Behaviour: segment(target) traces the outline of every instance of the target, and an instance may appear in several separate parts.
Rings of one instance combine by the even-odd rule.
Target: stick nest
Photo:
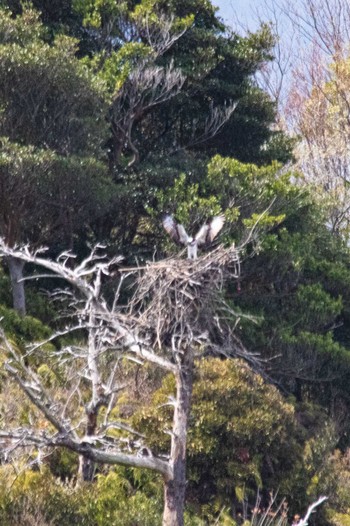
[[[194,342],[203,343],[212,335],[213,331],[217,331],[220,324],[217,314],[219,306],[223,304],[222,291],[223,285],[226,279],[238,279],[240,274],[239,251],[233,246],[226,248],[220,246],[213,251],[202,256],[195,260],[173,258],[147,264],[138,275],[135,290],[130,305],[130,313],[137,323],[143,334],[152,338],[152,344],[157,344],[160,348],[171,345],[174,351]]]

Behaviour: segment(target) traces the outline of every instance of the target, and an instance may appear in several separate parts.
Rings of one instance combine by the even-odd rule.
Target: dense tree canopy
[[[289,498],[290,514],[299,513],[322,493],[329,496],[329,507],[317,523],[336,526],[349,520],[350,281],[348,235],[347,123],[349,60],[335,56],[328,75],[302,100],[296,96],[300,143],[276,127],[276,104],[256,82],[256,75],[272,61],[275,38],[268,23],[253,33],[239,34],[226,26],[209,0],[97,0],[33,1],[30,5],[14,0],[0,0],[0,245],[3,256],[0,272],[1,364],[0,406],[2,461],[1,472],[0,521],[7,525],[33,520],[38,502],[36,519],[52,524],[104,525],[107,515],[112,526],[159,525],[165,501],[164,525],[183,525],[183,516],[169,523],[175,482],[182,496],[187,491],[186,525],[241,525],[245,509],[254,510],[257,491],[261,496],[261,508],[268,506],[271,492]],[[163,213],[171,214],[192,234],[211,217],[224,213],[226,222],[218,240],[192,268],[162,229]],[[86,255],[95,243],[101,243],[112,260]],[[24,297],[23,274],[34,273],[35,280]],[[23,472],[12,484],[8,461]],[[68,287],[59,296],[52,274]],[[42,244],[48,247],[47,260],[35,252]],[[39,259],[49,279],[33,266]],[[47,291],[62,301],[48,302]],[[112,460],[108,456],[117,443],[119,448]],[[55,483],[56,476],[71,482]],[[296,154],[297,165],[288,165]],[[80,468],[74,452],[81,455]]]
[[[51,46],[45,42],[45,28],[39,18],[39,13],[28,8],[21,17],[13,19],[8,11],[2,11],[0,63],[1,75],[0,98],[2,110],[0,122],[2,140],[1,145],[2,182],[1,187],[2,212],[1,233],[11,245],[22,240],[34,243],[53,242],[53,234],[56,239],[65,238],[67,245],[72,245],[74,233],[85,224],[87,218],[92,218],[107,206],[108,200],[105,196],[110,190],[102,160],[101,145],[106,133],[103,87],[75,57],[76,45],[70,38],[59,36]],[[84,210],[78,203],[82,198],[84,202]],[[84,176],[86,183],[80,182]]]

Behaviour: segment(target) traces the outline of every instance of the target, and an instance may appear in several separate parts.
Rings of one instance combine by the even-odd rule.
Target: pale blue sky
[[[258,3],[256,0],[212,0],[213,5],[217,6],[220,10],[218,14],[223,18],[228,25],[235,24],[236,26],[237,20],[245,26],[248,24],[249,28],[252,25],[256,26],[256,22],[252,20],[252,7]]]

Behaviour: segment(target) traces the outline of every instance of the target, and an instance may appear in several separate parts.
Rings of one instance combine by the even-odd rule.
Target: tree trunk
[[[25,292],[24,286],[23,275],[24,261],[23,261],[11,256],[7,256],[7,262],[9,270],[12,288],[13,308],[22,316],[26,315]]]
[[[79,473],[78,480],[86,482],[93,482],[95,476],[96,464],[94,461],[84,456],[80,456],[79,461]]]
[[[84,456],[80,456],[79,463],[79,479],[88,482],[92,482],[95,475],[96,463],[92,460]],[[98,407],[95,407],[94,409],[86,411],[87,415],[87,423],[86,436],[90,437],[94,435],[96,430],[97,422],[98,411]]]
[[[188,419],[190,411],[194,368],[192,351],[188,348],[183,355],[181,366],[176,378],[177,392],[173,424],[170,462],[172,469],[172,477],[165,480],[164,501],[163,526],[184,526],[184,512],[186,481],[186,455],[188,424]]]

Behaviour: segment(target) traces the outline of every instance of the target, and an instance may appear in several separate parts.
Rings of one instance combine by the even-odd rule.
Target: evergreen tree
[[[0,215],[0,234],[11,247],[17,243],[29,242],[32,246],[48,243],[54,249],[73,248],[76,235],[87,227],[89,221],[95,219],[104,213],[110,196],[112,183],[108,178],[102,154],[101,146],[106,134],[105,114],[106,108],[104,87],[75,56],[77,43],[66,36],[57,36],[52,44],[45,42],[46,30],[39,18],[39,13],[28,7],[22,15],[13,18],[8,10],[0,10],[0,104],[2,109],[0,117],[0,160],[1,164],[0,189],[2,205]],[[8,262],[12,279],[15,309],[25,313],[25,302],[22,278],[22,267],[9,257]]]

